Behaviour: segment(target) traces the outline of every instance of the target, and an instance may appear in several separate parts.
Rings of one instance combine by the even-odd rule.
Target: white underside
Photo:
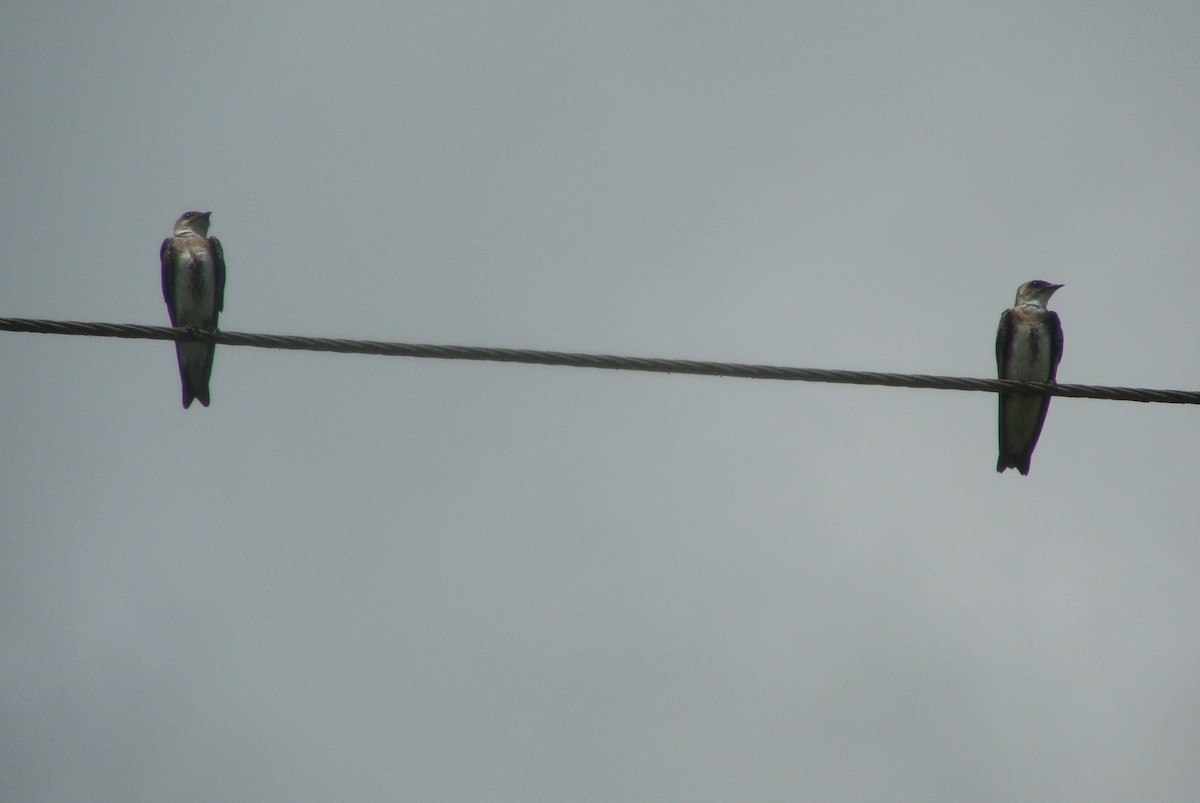
[[[1031,334],[1038,327],[1018,324],[1013,334],[1012,348],[1004,378],[1018,380],[1045,382],[1050,378],[1053,345],[1046,332],[1041,332],[1036,355],[1032,353],[1030,346]],[[1043,400],[1041,396],[1008,394],[1005,402],[1007,446],[1010,451],[1016,453],[1023,452],[1035,429]]]
[[[1006,378],[1010,379],[1045,382],[1050,378],[1053,345],[1046,332],[1041,332],[1036,355],[1032,353],[1030,348],[1031,334],[1038,327],[1018,324],[1013,334],[1012,351],[1007,365]]]
[[[175,301],[176,320],[178,325],[186,327],[206,327],[211,320],[215,302],[215,269],[211,255],[206,249],[192,249],[185,252],[179,257],[174,275],[173,297]],[[192,271],[198,268],[201,279],[199,293],[194,295],[194,288],[192,282]]]

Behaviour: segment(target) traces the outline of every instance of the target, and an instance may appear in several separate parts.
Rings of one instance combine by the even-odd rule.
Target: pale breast
[[[174,296],[178,323],[183,326],[204,327],[211,325],[215,303],[215,269],[213,259],[205,241],[201,241],[195,245],[177,251],[174,275]]]
[[[1038,316],[1019,316],[1014,314],[1011,324],[1013,328],[1011,345],[1005,378],[1035,381],[1045,381],[1050,377],[1053,347],[1049,331],[1042,325]]]

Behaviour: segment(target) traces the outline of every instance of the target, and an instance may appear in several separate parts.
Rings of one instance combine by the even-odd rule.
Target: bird
[[[211,212],[187,211],[176,220],[172,236],[163,240],[160,249],[162,288],[172,326],[212,332],[217,328],[218,315],[222,310],[225,285],[225,265],[222,245],[216,237],[208,237]],[[207,408],[210,402],[209,385],[215,350],[214,343],[176,340],[175,344],[182,387],[182,405],[187,410],[194,399]]]
[[[1054,383],[1063,351],[1063,334],[1059,316],[1045,307],[1050,298],[1062,285],[1040,280],[1031,280],[1018,287],[1014,306],[1002,313],[996,339],[996,357],[999,378],[1047,383]],[[1016,468],[1022,476],[1028,475],[1032,455],[1046,418],[1051,398],[1049,393],[1036,395],[999,392],[999,456],[996,470],[1001,473],[1008,468]]]

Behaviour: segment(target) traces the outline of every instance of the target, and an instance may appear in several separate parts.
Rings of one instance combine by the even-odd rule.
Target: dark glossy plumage
[[[1022,286],[1018,293],[1017,305],[1002,314],[996,340],[997,375],[1003,379],[1022,379],[1030,381],[1054,382],[1063,350],[1063,337],[1060,319],[1057,314],[1037,304],[1029,303],[1025,296],[1046,299],[1060,286],[1037,280]],[[1000,393],[998,416],[999,453],[997,471],[1015,468],[1023,475],[1028,475],[1032,455],[1043,428],[1051,398],[1049,394],[1034,396],[1020,394]],[[1048,352],[1048,362],[1040,363],[1042,348]]]
[[[222,246],[216,237],[205,238],[191,231],[180,232],[180,226],[198,213],[185,213],[176,224],[177,235],[164,240],[160,248],[162,289],[172,326],[214,331],[217,327],[219,313],[222,309],[225,284],[225,266]],[[209,384],[215,353],[215,344],[176,341],[175,345],[182,386],[182,403],[186,410],[194,399],[207,407],[210,402]],[[203,217],[202,231],[207,231],[207,213]],[[211,258],[211,276],[206,269],[206,263]],[[179,271],[189,271],[185,277]],[[211,281],[211,288],[205,286]]]

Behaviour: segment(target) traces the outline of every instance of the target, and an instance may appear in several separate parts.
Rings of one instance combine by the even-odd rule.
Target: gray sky
[[[218,348],[210,408],[181,409],[174,352],[168,343],[0,333],[0,799],[28,801],[607,800],[1161,800],[1191,798],[1200,784],[1200,505],[1196,491],[1200,425],[1195,408],[1055,399],[1029,477],[995,473],[996,399],[983,395]],[[6,9],[0,31],[0,316],[167,324],[156,252],[182,210],[210,209],[229,264],[224,329],[974,376],[992,376],[994,326],[1020,282],[1036,277],[1067,284],[1052,300],[1067,333],[1060,381],[1195,389],[1200,237],[1200,8],[1194,3],[345,4],[39,4]]]

